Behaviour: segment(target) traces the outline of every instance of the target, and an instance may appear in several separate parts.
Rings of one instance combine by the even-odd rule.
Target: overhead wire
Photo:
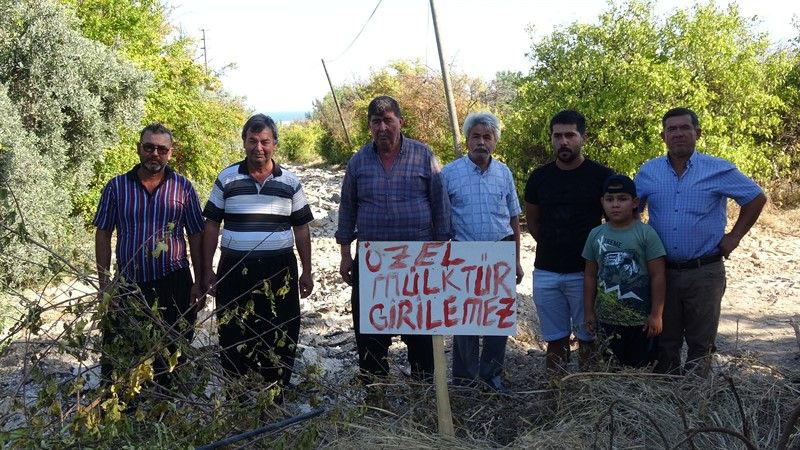
[[[334,62],[343,56],[351,48],[361,35],[364,30],[373,17],[378,8],[382,2],[382,0],[378,0],[377,4],[368,18],[358,33],[346,48],[338,55],[334,58],[327,62]]]

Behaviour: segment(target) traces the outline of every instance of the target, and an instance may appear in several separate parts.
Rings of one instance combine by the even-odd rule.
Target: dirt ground
[[[768,206],[761,218],[726,263],[728,283],[722,306],[716,362],[721,365],[733,357],[744,357],[782,373],[788,380],[800,380],[800,338],[791,325],[800,321],[800,209],[782,211]],[[342,282],[338,273],[339,248],[334,239],[342,171],[315,167],[290,167],[301,179],[315,218],[312,229],[314,293],[302,302],[302,323],[296,371],[300,374],[307,367],[318,366],[319,381],[333,392],[347,392],[358,369],[350,308],[350,288]],[[532,271],[535,252],[535,241],[526,233],[522,242],[522,260],[526,273],[522,284],[518,286],[518,334],[509,339],[506,362],[506,378],[511,389],[519,395],[547,386],[543,372],[544,343],[540,337],[532,299]],[[4,390],[18,387],[27,343],[16,342],[10,353],[0,360],[0,386]],[[210,301],[200,318],[195,347],[215,345],[214,303]],[[45,290],[43,298],[52,303],[79,295],[93,295],[90,287],[74,282]],[[396,339],[391,351],[394,376],[402,380],[408,372],[403,345]],[[66,377],[77,372],[73,361],[55,356],[48,360],[49,371]],[[55,319],[36,338],[42,343],[52,343],[64,326]],[[296,404],[293,409],[301,412],[308,409],[308,405]],[[735,217],[736,209],[731,207],[729,217]],[[446,348],[449,352],[450,340],[445,338]],[[292,381],[298,383],[302,380],[298,375]]]

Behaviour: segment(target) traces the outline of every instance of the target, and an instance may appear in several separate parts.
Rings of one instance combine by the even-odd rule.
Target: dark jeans
[[[473,380],[479,377],[487,381],[502,373],[507,340],[507,336],[464,336],[453,336],[453,361],[452,373],[454,378]],[[502,238],[501,241],[514,241],[514,234]],[[481,350],[481,340],[483,345]]]
[[[392,335],[386,334],[361,334],[360,328],[359,282],[357,255],[353,266],[351,304],[353,315],[353,323],[359,358],[359,367],[362,375],[386,376],[389,372],[388,357],[388,349],[391,344]],[[408,353],[408,360],[411,367],[412,376],[419,379],[425,379],[432,378],[434,365],[432,339],[431,335],[401,335],[402,341],[407,345]]]
[[[167,349],[170,355],[174,354],[179,347],[190,345],[194,336],[194,326],[196,319],[196,311],[191,306],[191,287],[193,283],[189,268],[180,269],[154,281],[138,283],[134,286],[121,286],[115,298],[117,306],[111,306],[101,325],[103,333],[103,350],[101,358],[101,368],[102,378],[106,381],[110,381],[113,368],[128,370],[139,364],[149,355],[155,355],[153,365],[156,383],[168,388],[173,378],[169,370],[168,362],[163,355],[163,349]],[[152,315],[153,305],[157,305],[157,315]],[[185,361],[185,355],[178,359],[179,365]],[[183,349],[182,356],[187,353]]]
[[[721,300],[725,292],[726,284],[724,263],[721,261],[690,269],[668,269],[666,284],[667,291],[663,319],[663,331],[659,339],[659,354],[656,372],[679,374],[694,370],[698,375],[705,376],[710,369],[711,355],[716,351],[715,342],[720,314]],[[681,349],[685,338],[688,349],[686,366],[682,371],[681,364]]]
[[[631,326],[621,326],[602,323],[598,323],[599,327],[599,336],[602,342],[607,342],[610,349],[619,363],[625,366],[640,368],[657,361],[658,349],[658,338],[648,338],[646,333],[643,329],[643,325]]]
[[[453,336],[453,363],[452,373],[454,378],[473,380],[479,377],[484,380],[489,380],[502,373],[504,357],[506,348],[507,336],[464,336]],[[481,339],[483,344],[481,349]]]
[[[217,274],[217,315],[222,366],[229,376],[239,377],[250,371],[260,374],[266,382],[276,382],[286,386],[291,378],[300,328],[300,311],[297,261],[292,251],[271,257],[243,259],[222,255]],[[288,292],[278,293],[288,282]]]

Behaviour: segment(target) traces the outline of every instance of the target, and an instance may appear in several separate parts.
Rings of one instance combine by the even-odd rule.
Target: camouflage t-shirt
[[[582,253],[584,259],[596,262],[598,266],[597,281],[597,295],[595,303],[595,312],[598,322],[623,326],[645,325],[651,306],[650,278],[647,265],[648,261],[664,256],[665,250],[661,241],[652,227],[637,220],[627,228],[614,230],[605,223],[591,230]]]

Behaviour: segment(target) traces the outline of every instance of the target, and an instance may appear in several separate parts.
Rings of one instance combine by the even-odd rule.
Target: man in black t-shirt
[[[601,223],[603,212],[600,200],[605,179],[615,172],[610,169],[585,157],[581,151],[586,139],[585,117],[577,111],[565,110],[555,115],[550,122],[551,143],[555,153],[555,160],[536,169],[529,178],[525,190],[526,213],[528,230],[537,242],[533,279],[533,294],[543,338],[547,341],[546,370],[550,376],[562,375],[569,360],[569,340],[573,330],[579,342],[579,359],[582,365],[593,350],[593,338],[583,326],[583,277],[584,263],[581,253],[590,230]]]

